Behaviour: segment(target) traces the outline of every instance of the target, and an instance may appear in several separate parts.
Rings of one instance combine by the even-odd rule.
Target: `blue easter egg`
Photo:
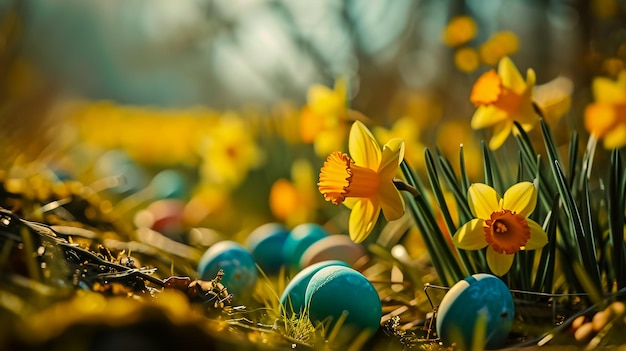
[[[201,280],[211,280],[215,277],[219,269],[223,269],[224,275],[221,283],[227,288],[230,293],[234,294],[235,299],[249,297],[254,289],[257,279],[258,274],[253,257],[243,246],[238,243],[233,241],[225,240],[217,243],[207,249],[201,258],[198,264],[198,273]]]
[[[293,228],[290,232],[285,242],[283,250],[283,255],[287,264],[293,269],[301,269],[300,260],[302,255],[312,244],[329,235],[329,233],[321,225],[313,223],[304,223]]]
[[[156,199],[182,199],[187,193],[187,182],[183,174],[177,170],[165,169],[155,175],[151,180],[150,187]]]
[[[329,260],[313,264],[305,268],[296,274],[289,282],[281,295],[280,302],[284,309],[285,309],[287,318],[290,318],[293,313],[299,314],[304,310],[305,304],[305,293],[308,285],[313,275],[322,269],[331,266],[348,266],[345,262],[337,260]]]
[[[345,313],[348,313],[341,327],[340,332],[344,338],[350,339],[363,331],[368,330],[373,335],[379,328],[382,315],[382,305],[377,291],[364,275],[352,268],[339,266],[329,266],[320,270],[312,276],[305,293],[305,301],[308,307],[309,318],[314,325],[320,322],[329,321],[329,331],[333,329],[341,316]]]
[[[94,167],[94,171],[97,176],[103,178],[113,178],[117,180],[117,183],[112,183],[113,186],[106,190],[118,194],[129,194],[134,193],[142,189],[146,186],[148,178],[145,171],[138,165],[122,150],[110,150],[99,157]]]
[[[251,232],[246,239],[245,246],[250,252],[257,263],[264,273],[271,275],[277,274],[284,263],[283,254],[283,250],[284,244],[290,231],[283,225],[278,223],[267,223],[258,227]]]
[[[442,342],[447,345],[455,343],[462,348],[469,348],[473,347],[476,334],[475,327],[480,320],[486,322],[484,329],[486,333],[483,346],[488,349],[499,348],[504,344],[512,328],[514,313],[513,297],[510,291],[500,278],[490,274],[480,273],[466,278],[458,282],[448,291],[442,300],[437,312],[436,327],[438,335]]]

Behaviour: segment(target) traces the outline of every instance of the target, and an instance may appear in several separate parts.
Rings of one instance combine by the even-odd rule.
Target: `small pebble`
[[[572,322],[571,326],[573,330],[576,330],[586,322],[586,317],[582,315],[578,317]]]
[[[579,328],[578,327],[574,333],[574,337],[577,341],[582,342],[587,342],[591,339],[594,334],[592,323],[583,323]]]
[[[594,331],[598,332],[604,328],[611,319],[612,315],[611,311],[607,307],[607,309],[598,312],[593,316],[591,324]]]

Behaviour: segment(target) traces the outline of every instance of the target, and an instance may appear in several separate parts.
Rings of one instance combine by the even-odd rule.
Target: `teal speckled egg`
[[[346,319],[341,326],[340,334],[346,339],[350,339],[366,329],[373,335],[379,328],[382,315],[382,305],[377,291],[364,275],[352,268],[339,266],[330,266],[322,269],[313,275],[307,287],[305,294],[305,301],[308,307],[309,317],[313,324],[330,320],[327,330],[331,331],[343,313],[347,313]]]
[[[499,348],[504,344],[511,330],[515,311],[511,292],[501,279],[491,274],[479,273],[466,278],[455,284],[446,294],[442,300],[437,312],[436,328],[439,337],[446,346],[455,343],[461,347],[469,349],[474,345],[475,327],[480,318],[486,318],[484,345],[479,345],[488,349]]]
[[[267,223],[258,227],[251,232],[246,239],[245,246],[249,251],[263,272],[268,275],[276,275],[285,262],[283,255],[283,251],[284,245],[290,231],[283,225],[279,223]]]
[[[198,273],[201,280],[211,280],[215,277],[219,269],[223,269],[224,275],[221,282],[236,299],[249,297],[254,289],[256,284],[258,275],[256,266],[253,257],[243,246],[238,243],[233,241],[226,240],[216,243],[205,251],[198,264]]]
[[[286,316],[290,318],[293,312],[300,314],[303,310],[305,305],[305,295],[306,289],[313,275],[322,269],[331,266],[348,266],[345,262],[337,260],[328,260],[313,264],[305,268],[296,274],[289,282],[281,295],[280,302],[287,312]]]
[[[318,224],[312,223],[303,223],[293,228],[290,232],[285,242],[283,250],[283,254],[286,264],[291,268],[295,270],[301,269],[300,260],[302,255],[312,244],[329,235],[328,231],[325,228]]]

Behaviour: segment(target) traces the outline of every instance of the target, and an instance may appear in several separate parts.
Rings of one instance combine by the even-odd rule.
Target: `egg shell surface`
[[[353,266],[356,261],[367,255],[365,249],[360,245],[351,240],[349,236],[345,235],[330,235],[317,241],[304,251],[301,257],[300,264],[301,267],[306,267],[315,263],[327,260],[340,260],[346,262],[349,266]]]
[[[256,284],[258,274],[255,262],[252,256],[243,246],[236,242],[228,240],[224,240],[217,243],[207,249],[199,261],[198,266],[199,279],[208,281],[215,277],[219,269],[223,269],[224,275],[221,282],[235,298],[245,298],[250,296]]]
[[[285,262],[283,255],[283,251],[284,245],[289,233],[289,229],[279,223],[266,223],[254,229],[248,236],[245,243],[245,246],[251,254],[263,272],[269,275],[274,275],[278,273],[281,267]]]
[[[303,223],[293,228],[290,232],[285,242],[283,250],[283,255],[288,266],[299,271],[300,267],[300,260],[302,255],[311,245],[319,240],[328,236],[329,234],[327,230],[319,224],[313,223]]]
[[[282,294],[280,300],[281,305],[284,306],[288,319],[294,312],[298,314],[304,310],[305,304],[305,295],[308,284],[315,273],[324,268],[331,266],[341,266],[345,267],[349,266],[345,262],[337,260],[329,260],[313,264],[305,268],[299,272],[289,281]]]
[[[437,312],[436,328],[438,336],[445,345],[457,344],[462,348],[468,348],[472,347],[475,334],[475,327],[480,318],[486,318],[486,326],[485,345],[481,345],[488,349],[500,348],[504,344],[511,330],[515,311],[511,292],[501,279],[491,274],[479,273],[466,278],[456,283],[446,294],[442,300]]]
[[[307,303],[310,321],[314,324],[330,319],[329,330],[331,330],[345,311],[347,316],[341,327],[341,333],[354,336],[366,329],[373,335],[379,328],[382,315],[382,305],[377,291],[364,275],[350,267],[330,266],[320,270],[312,276],[305,293],[305,302]]]

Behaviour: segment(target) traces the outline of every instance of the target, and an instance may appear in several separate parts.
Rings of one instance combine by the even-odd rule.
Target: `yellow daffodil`
[[[392,139],[383,146],[382,150],[372,134],[363,123],[356,121],[351,128],[349,138],[349,149],[351,157],[341,152],[333,152],[326,160],[321,170],[318,186],[325,199],[336,205],[343,203],[352,209],[349,220],[349,234],[354,242],[362,242],[371,232],[379,216],[381,209],[385,218],[389,221],[399,219],[404,213],[404,201],[392,181],[404,156],[404,141],[400,139]]]
[[[617,81],[602,77],[595,78],[592,84],[592,89],[595,102],[587,106],[585,113],[585,127],[596,139],[603,139],[603,146],[608,149],[615,148],[619,148],[626,145],[626,70],[622,70],[618,76]]]
[[[501,31],[494,34],[480,46],[479,50],[482,61],[489,65],[495,65],[500,60],[505,57],[513,54],[519,50],[519,40],[516,34],[510,31]]]
[[[514,64],[507,56],[500,60],[497,73],[493,70],[488,71],[478,78],[472,89],[470,100],[478,107],[472,118],[471,125],[472,129],[480,129],[488,127],[493,127],[493,134],[489,144],[490,149],[497,149],[504,143],[514,127],[513,121],[519,122],[526,131],[531,130],[538,120],[532,105],[532,94],[535,83],[535,72],[531,69],[527,70],[526,82]]]
[[[421,128],[417,119],[410,116],[406,116],[400,118],[393,123],[391,129],[387,129],[382,127],[375,127],[372,131],[378,141],[390,140],[396,137],[405,141],[405,152],[404,156],[411,166],[417,169],[424,169],[425,165],[424,156],[424,151],[425,147],[420,141]]]
[[[505,193],[503,198],[491,187],[485,184],[477,183],[471,185],[468,191],[468,199],[471,211],[476,218],[468,222],[459,228],[453,238],[454,245],[464,250],[478,250],[487,246],[487,262],[489,267],[494,274],[501,276],[508,272],[512,264],[515,253],[521,250],[532,250],[542,248],[547,242],[547,235],[539,224],[527,217],[535,209],[537,198],[537,190],[531,182],[520,182],[509,188]]]
[[[293,162],[291,169],[291,180],[280,178],[273,183],[270,190],[269,201],[270,209],[273,215],[285,223],[288,227],[293,227],[298,224],[314,220],[315,215],[315,211],[318,205],[318,199],[315,193],[315,186],[314,171],[309,162],[304,159],[298,159]]]
[[[236,115],[228,113],[222,116],[220,120],[201,141],[199,153],[204,158],[200,168],[201,179],[210,183],[234,187],[240,184],[245,178],[249,170],[262,165],[264,154],[256,143],[255,136],[250,133],[244,120]]]
[[[475,21],[471,17],[467,16],[458,16],[453,18],[452,18],[448,24],[445,28],[442,34],[444,43],[450,46],[457,46],[465,43],[473,39],[477,32],[477,26]]]

